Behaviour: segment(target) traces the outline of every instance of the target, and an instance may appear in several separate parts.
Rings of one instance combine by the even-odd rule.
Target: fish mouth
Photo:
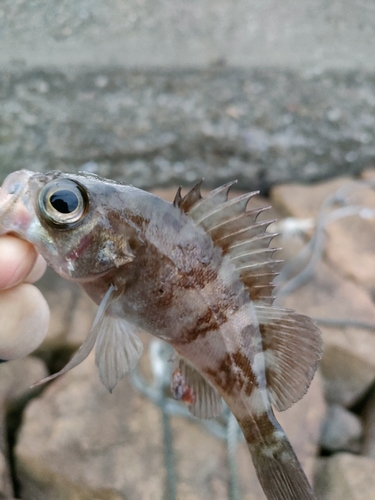
[[[33,209],[30,205],[28,195],[29,179],[34,173],[27,170],[21,170],[8,175],[0,188],[0,235],[14,233],[22,237],[30,224],[33,216]]]

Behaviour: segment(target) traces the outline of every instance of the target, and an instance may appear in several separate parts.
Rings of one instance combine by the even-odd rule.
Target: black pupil
[[[74,212],[77,208],[79,204],[78,196],[73,192],[69,190],[59,190],[52,194],[50,198],[50,202],[54,209],[59,212],[64,214],[68,214]]]

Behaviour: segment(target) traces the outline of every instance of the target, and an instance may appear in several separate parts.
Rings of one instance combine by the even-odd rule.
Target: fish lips
[[[30,203],[30,199],[28,195],[29,180],[34,173],[27,170],[20,170],[7,176],[0,188],[0,236],[9,233],[14,233],[25,239],[30,224],[35,216],[34,209]]]

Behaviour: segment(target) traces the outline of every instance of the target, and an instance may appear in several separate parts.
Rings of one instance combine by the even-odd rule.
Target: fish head
[[[129,240],[131,229],[121,218],[116,210],[116,183],[106,182],[93,174],[67,174],[57,171],[37,173],[26,170],[12,172],[6,179],[0,189],[0,234],[12,234],[33,244],[37,250],[56,271],[65,278],[81,282],[90,281],[133,260],[133,255],[129,245]]]

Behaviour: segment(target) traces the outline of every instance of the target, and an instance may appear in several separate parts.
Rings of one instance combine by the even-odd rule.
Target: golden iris
[[[70,227],[82,221],[88,209],[88,197],[86,192],[83,187],[74,181],[69,179],[52,181],[44,186],[39,195],[39,208],[44,219],[51,224],[64,228]]]

